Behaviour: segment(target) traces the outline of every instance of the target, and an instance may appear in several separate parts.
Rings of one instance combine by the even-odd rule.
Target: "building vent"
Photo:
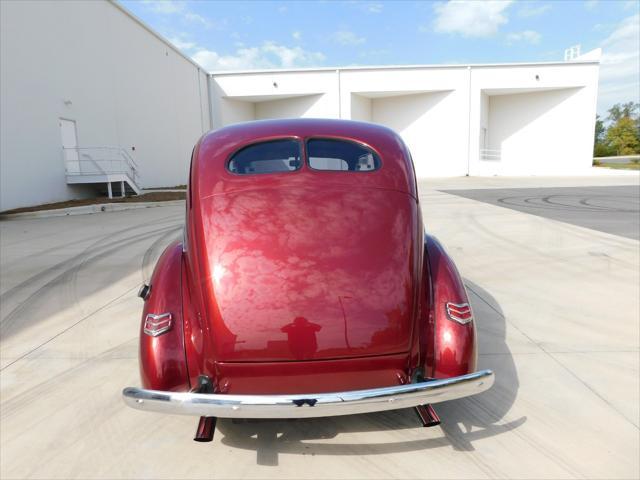
[[[575,45],[566,49],[564,53],[564,61],[566,62],[571,61],[579,57],[580,55],[581,46],[579,45]]]

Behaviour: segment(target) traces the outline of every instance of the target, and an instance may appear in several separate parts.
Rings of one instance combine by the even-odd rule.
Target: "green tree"
[[[594,157],[601,157],[616,156],[616,150],[609,144],[605,142],[594,143]]]
[[[607,130],[606,137],[607,142],[615,151],[617,155],[630,155],[640,153],[640,133],[638,130],[638,121],[628,116],[622,116]]]
[[[640,108],[640,104],[632,102],[614,104],[608,111],[607,121],[610,123],[608,129],[603,121],[597,114],[596,119],[594,140],[594,157],[598,157],[635,154],[640,153],[640,118],[638,114]]]
[[[596,115],[595,129],[594,138],[594,146],[593,157],[603,157],[612,156],[616,155],[616,151],[609,143],[606,136],[607,130],[604,122],[599,115]]]
[[[595,130],[595,136],[594,134],[595,142],[596,144],[601,143],[605,140],[606,130],[604,123],[601,119],[599,115],[596,115]]]
[[[640,104],[630,101],[632,102],[621,103],[613,105],[608,111],[609,115],[608,115],[607,119],[613,123],[617,122],[622,118],[628,117],[633,119],[640,108]]]

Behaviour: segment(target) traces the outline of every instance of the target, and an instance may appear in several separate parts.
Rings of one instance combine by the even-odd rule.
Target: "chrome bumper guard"
[[[241,395],[192,393],[150,390],[128,387],[123,390],[123,397],[126,405],[137,409],[164,413],[225,418],[307,418],[358,414],[414,407],[420,405],[437,403],[478,394],[490,388],[494,382],[494,374],[490,369],[461,376],[390,387],[329,393],[282,395]]]

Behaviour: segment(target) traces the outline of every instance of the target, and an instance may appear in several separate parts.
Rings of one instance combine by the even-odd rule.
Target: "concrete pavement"
[[[466,190],[455,189],[443,191],[474,200],[481,201],[531,214],[554,219],[564,222],[634,239],[640,241],[640,185],[618,185],[614,186],[523,188],[474,189]]]
[[[479,367],[495,369],[496,385],[483,395],[436,406],[443,421],[441,427],[422,429],[411,410],[327,419],[233,423],[221,419],[212,444],[191,442],[197,420],[187,417],[165,416],[126,409],[119,396],[123,385],[138,385],[137,336],[142,302],[134,295],[165,245],[180,234],[184,208],[175,206],[89,215],[0,222],[0,282],[2,334],[0,341],[0,478],[546,478],[639,478],[640,242],[440,192],[445,188],[513,188],[531,185],[532,179],[437,179],[421,185],[421,201],[427,230],[439,237],[455,259],[467,285],[479,327]],[[544,180],[554,186],[637,184],[637,177]]]

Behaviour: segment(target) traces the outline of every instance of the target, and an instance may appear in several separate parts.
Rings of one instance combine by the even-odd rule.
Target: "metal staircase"
[[[139,195],[141,191],[139,184],[140,176],[138,172],[138,166],[126,150],[118,147],[77,147],[69,148],[63,147],[67,184],[94,184],[102,193],[106,193],[109,198],[113,198],[114,192],[123,197],[129,194]]]
[[[501,160],[501,150],[497,149],[480,149],[480,160],[487,161],[493,161],[500,162]]]

